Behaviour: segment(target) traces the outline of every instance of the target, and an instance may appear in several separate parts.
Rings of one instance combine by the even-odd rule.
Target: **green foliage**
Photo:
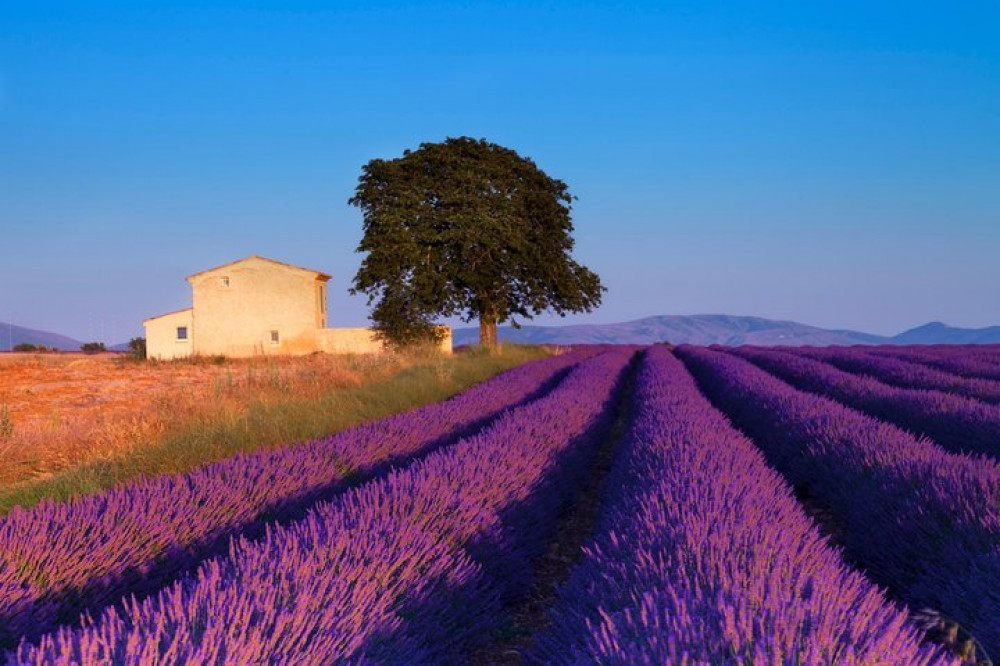
[[[105,343],[101,342],[88,342],[81,345],[80,350],[86,353],[95,353],[102,352],[106,351]]]
[[[129,340],[128,347],[130,354],[137,360],[142,360],[147,358],[147,350],[146,339],[143,337],[136,337]]]
[[[53,347],[49,347],[42,344],[20,343],[13,346],[12,351],[17,352],[38,352],[45,353],[58,351]]]
[[[534,162],[503,146],[465,137],[424,144],[394,160],[375,159],[366,164],[350,204],[362,209],[364,236],[356,251],[367,254],[353,282],[352,293],[365,293],[373,307],[372,319],[380,336],[397,345],[432,339],[437,331],[432,324],[435,317],[459,315],[467,322],[478,317],[484,344],[496,345],[496,324],[519,317],[530,318],[547,310],[560,314],[590,310],[600,304],[603,288],[597,275],[571,258],[573,227],[570,214],[573,198],[566,184],[545,174]]]

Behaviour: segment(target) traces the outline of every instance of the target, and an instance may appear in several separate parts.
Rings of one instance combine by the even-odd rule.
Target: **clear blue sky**
[[[966,327],[1000,323],[1000,7],[996,2],[688,2],[378,3],[216,2],[155,3],[5,2],[0,10],[0,320],[113,343],[140,333],[140,319],[189,305],[188,274],[253,253],[331,272],[331,325],[361,325],[368,314],[363,300],[346,294],[359,261],[360,213],[346,204],[364,162],[449,136],[485,137],[531,157],[576,193],[577,258],[600,274],[610,290],[600,311],[571,321],[611,322],[655,314],[711,313],[752,314],[888,334],[935,318]]]

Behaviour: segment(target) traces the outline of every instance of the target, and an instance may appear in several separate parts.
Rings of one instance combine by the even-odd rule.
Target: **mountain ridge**
[[[519,329],[501,327],[498,334],[501,341],[532,344],[592,344],[607,343],[630,344],[650,344],[658,342],[705,345],[715,344],[732,345],[751,344],[769,346],[888,344],[1000,344],[1000,326],[977,329],[955,328],[939,322],[932,322],[910,329],[894,336],[883,336],[845,329],[826,329],[792,321],[767,319],[763,317],[710,314],[694,315],[659,315],[614,324],[580,324],[561,326],[524,326]],[[455,328],[453,338],[456,345],[475,344],[478,340],[478,328]]]
[[[42,345],[65,351],[78,351],[82,342],[61,334],[18,326],[10,323],[0,322],[0,351],[9,351],[18,344],[27,344]]]
[[[941,344],[935,341],[947,337],[949,344],[993,344],[1000,343],[1000,326],[994,326],[977,329],[965,329],[951,327],[938,321],[916,327],[898,335],[893,338],[899,344]]]
[[[776,320],[753,316],[703,314],[699,315],[657,315],[630,321],[608,324],[577,324],[561,326],[524,326],[518,329],[503,325],[498,332],[501,341],[529,344],[648,344],[664,342],[706,345],[714,344],[733,345],[750,344],[770,346],[885,344],[1000,344],[1000,325],[976,329],[952,327],[939,321],[930,322],[907,330],[894,336],[883,336],[845,329],[826,329],[788,320]],[[66,351],[74,351],[80,349],[81,341],[56,333],[0,322],[0,351],[7,351],[20,343],[39,344]],[[455,346],[478,343],[478,327],[454,328],[453,337]],[[126,343],[109,345],[109,349],[125,349]]]

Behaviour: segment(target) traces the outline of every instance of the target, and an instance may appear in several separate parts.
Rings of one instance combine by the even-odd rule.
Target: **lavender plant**
[[[709,398],[761,447],[769,462],[829,515],[828,523],[853,559],[913,609],[933,608],[950,618],[976,637],[990,654],[1000,654],[1000,488],[1000,462],[947,452],[937,445],[820,396],[799,391],[736,355],[683,345],[676,350]]]
[[[751,361],[799,389],[823,395],[911,431],[931,437],[939,444],[953,451],[1000,455],[1000,405],[992,405],[942,391],[890,386],[870,377],[855,375],[799,353],[782,349],[739,347],[730,351]]]
[[[241,455],[182,474],[138,481],[104,492],[65,503],[43,503],[29,510],[15,510],[0,520],[0,645],[13,646],[23,636],[33,637],[78,618],[82,611],[96,611],[128,594],[149,594],[212,554],[224,552],[233,534],[259,535],[269,520],[294,518],[314,502],[343,490],[350,481],[374,474],[391,463],[400,464],[473,430],[519,402],[533,398],[568,368],[599,351],[592,348],[523,365],[447,401],[344,431],[331,437],[286,448]]]
[[[1000,381],[1000,345],[938,346],[913,345],[913,346],[880,348],[880,352],[887,355],[922,364],[941,370],[954,373],[966,377]]]
[[[508,412],[484,430],[411,465],[319,505],[302,520],[269,530],[264,541],[236,540],[228,556],[207,561],[198,571],[144,601],[131,600],[121,609],[111,608],[81,629],[64,628],[8,655],[9,663],[32,664],[119,663],[293,663],[300,664],[371,663],[418,664],[460,660],[464,649],[498,618],[499,600],[523,590],[530,577],[532,556],[540,551],[588,456],[580,454],[595,448],[611,416],[614,394],[631,352],[613,351],[582,362],[551,394]]]
[[[637,377],[630,422],[604,494],[597,535],[559,594],[551,628],[541,637],[529,662],[544,664],[698,664],[702,663],[899,664],[944,664],[952,661],[920,644],[920,631],[861,574],[848,568],[803,511],[785,480],[767,465],[761,453],[706,401],[681,363],[663,347],[649,348]]]
[[[827,362],[846,372],[868,376],[896,387],[907,389],[917,388],[948,392],[993,404],[1000,404],[1000,381],[966,377],[887,354],[881,348],[855,347],[828,347],[824,348],[795,348],[795,353]]]

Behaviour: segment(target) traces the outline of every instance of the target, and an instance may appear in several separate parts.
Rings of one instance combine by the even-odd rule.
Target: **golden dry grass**
[[[0,403],[6,404],[12,433],[0,441],[0,484],[12,484],[47,475],[85,462],[119,457],[160,438],[166,432],[194,422],[228,418],[245,409],[250,400],[265,403],[291,398],[310,399],[330,390],[349,387],[397,372],[414,361],[399,355],[359,357],[317,355],[308,357],[272,357],[256,359],[134,363],[119,355],[38,354],[0,355]]]
[[[0,354],[0,512],[49,498],[60,499],[103,489],[137,476],[179,472],[238,453],[320,437],[365,420],[375,419],[445,398],[510,367],[548,353],[536,348],[509,347],[499,356],[475,352],[445,356],[438,354],[389,354],[370,356],[263,357],[252,359],[202,359],[168,362],[134,362],[121,355],[43,354]],[[13,431],[3,432],[3,404]]]

